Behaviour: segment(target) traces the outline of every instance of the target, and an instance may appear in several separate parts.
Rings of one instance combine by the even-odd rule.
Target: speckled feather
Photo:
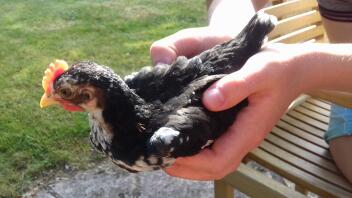
[[[247,59],[260,50],[265,36],[274,28],[273,18],[266,14],[261,13],[254,16],[242,32],[234,39],[228,42],[214,47],[190,59],[180,57],[171,65],[167,65],[145,68],[122,79],[109,68],[92,62],[80,62],[73,65],[55,81],[54,88],[62,87],[66,82],[76,86],[88,85],[94,88],[98,99],[96,108],[88,112],[91,125],[91,131],[90,138],[93,146],[107,155],[119,166],[131,172],[154,170],[171,165],[177,157],[194,155],[222,134],[233,122],[238,112],[247,105],[247,100],[243,101],[231,109],[219,112],[211,112],[204,108],[201,101],[201,96],[205,89],[224,75],[240,69]],[[83,101],[78,100],[73,102],[77,104]]]

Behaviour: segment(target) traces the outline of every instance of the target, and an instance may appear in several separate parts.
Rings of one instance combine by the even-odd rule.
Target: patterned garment
[[[319,8],[319,10],[322,16],[328,19],[335,21],[348,22],[352,22],[352,0],[318,0]]]

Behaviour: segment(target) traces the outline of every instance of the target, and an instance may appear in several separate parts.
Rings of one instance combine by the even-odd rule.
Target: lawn
[[[199,0],[63,0],[59,1],[49,0],[0,0],[0,88],[1,92],[0,101],[0,197],[14,197],[19,196],[26,190],[32,181],[43,176],[47,170],[57,170],[67,165],[76,168],[86,169],[89,163],[99,160],[98,156],[91,151],[88,141],[89,130],[86,115],[82,113],[69,113],[58,108],[50,108],[42,110],[39,107],[39,100],[43,92],[41,85],[41,79],[47,64],[58,58],[66,60],[71,63],[81,60],[90,60],[109,66],[122,75],[126,74],[145,65],[150,65],[149,48],[152,42],[183,28],[205,25],[205,0]]]

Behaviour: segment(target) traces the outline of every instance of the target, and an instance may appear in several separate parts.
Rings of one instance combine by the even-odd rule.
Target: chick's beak
[[[41,98],[40,103],[40,107],[43,108],[44,108],[51,105],[58,104],[59,104],[59,102],[50,97],[48,97],[48,96],[45,92]]]

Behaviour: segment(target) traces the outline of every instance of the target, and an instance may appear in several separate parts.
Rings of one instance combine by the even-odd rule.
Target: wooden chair
[[[252,197],[268,198],[281,197],[306,197],[308,191],[323,197],[352,197],[352,185],[344,178],[335,165],[329,152],[329,147],[323,139],[324,134],[328,126],[331,103],[326,101],[308,96],[300,96],[290,107],[288,111],[281,119],[265,139],[260,146],[248,154],[236,172],[232,173],[224,178],[215,182],[215,198],[234,197],[234,188]],[[324,42],[324,31],[318,9],[316,0],[291,0],[282,2],[274,2],[271,7],[266,7],[264,11],[278,17],[279,21],[277,26],[269,36],[269,42],[293,43],[312,42]],[[246,165],[247,161],[254,161],[263,166],[289,180],[295,184],[295,189],[290,188],[268,177]]]

